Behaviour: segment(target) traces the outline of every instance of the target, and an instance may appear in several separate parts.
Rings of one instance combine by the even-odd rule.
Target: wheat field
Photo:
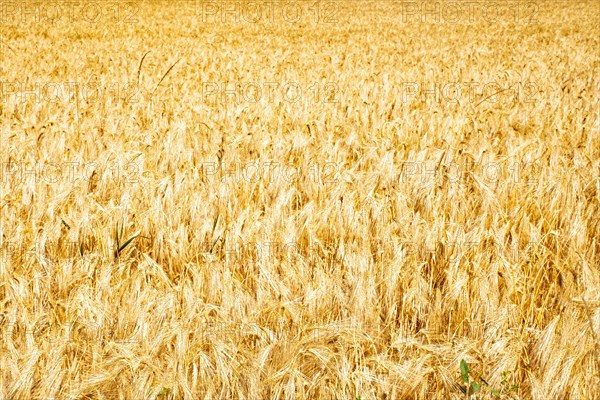
[[[0,399],[50,400],[301,399],[600,399],[600,1],[467,2],[345,1],[142,1],[130,2],[48,2],[0,1]]]

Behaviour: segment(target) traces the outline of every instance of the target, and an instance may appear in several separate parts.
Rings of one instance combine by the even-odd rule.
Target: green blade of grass
[[[135,239],[140,235],[138,233],[127,240],[122,246],[118,248],[118,253],[119,253],[124,249]]]
[[[464,383],[468,383],[469,381],[469,369],[468,364],[463,358],[460,363],[461,376]]]
[[[213,223],[212,232],[211,231],[211,236],[214,236],[214,234],[216,227],[218,223],[219,218],[219,214],[218,213]]]

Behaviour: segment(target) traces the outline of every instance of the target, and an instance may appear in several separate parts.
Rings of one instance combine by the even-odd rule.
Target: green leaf
[[[463,358],[460,363],[461,376],[464,383],[468,383],[469,381],[469,369],[468,364]]]
[[[519,386],[517,385],[511,385],[510,389],[513,390],[518,390],[519,388]]]
[[[221,237],[220,236],[216,238],[211,247],[210,252],[211,254],[213,251],[214,247],[218,241],[219,241]]]
[[[471,391],[472,393],[476,393],[480,391],[481,389],[481,385],[475,381],[472,381],[471,384]]]
[[[118,253],[119,253],[124,249],[135,239],[140,235],[138,234],[136,234],[129,239],[120,247],[119,246]]]
[[[496,389],[492,389],[491,392],[494,396],[499,396],[500,394],[500,392]]]
[[[218,213],[214,221],[212,229],[211,236],[213,236],[215,231],[215,229],[218,223],[219,218],[219,214]]]

